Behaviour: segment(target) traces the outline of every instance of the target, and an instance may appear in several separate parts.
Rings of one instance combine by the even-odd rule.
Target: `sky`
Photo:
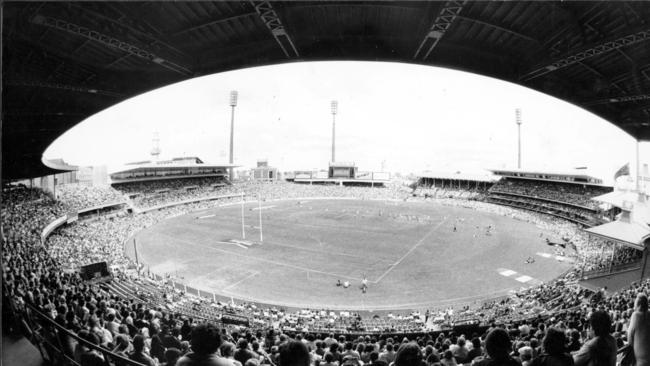
[[[329,106],[332,100],[338,101],[336,120],[336,161],[354,161],[361,171],[382,171],[418,174],[423,171],[475,173],[487,168],[515,168],[517,164],[517,127],[515,121],[515,108],[521,108],[522,168],[563,171],[578,167],[588,167],[588,173],[611,183],[615,171],[627,162],[635,169],[636,143],[632,137],[608,122],[578,107],[538,92],[510,83],[469,73],[427,66],[393,63],[340,61],[336,62],[300,62],[238,70],[192,79],[131,98],[89,118],[65,133],[45,151],[45,158],[62,158],[68,163],[78,165],[107,165],[111,171],[128,162],[149,160],[154,132],[160,136],[161,159],[183,156],[197,156],[207,163],[228,163],[231,110],[229,96],[231,90],[238,90],[239,97],[235,112],[234,161],[244,169],[255,167],[257,159],[268,159],[269,163],[282,171],[326,169],[331,156],[332,113]],[[650,142],[640,144],[642,162],[650,161]]]

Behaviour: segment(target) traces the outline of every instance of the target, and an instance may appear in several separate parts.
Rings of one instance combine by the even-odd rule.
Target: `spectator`
[[[216,354],[220,347],[222,342],[221,337],[220,330],[210,323],[197,325],[192,331],[191,336],[191,344],[192,352],[182,357],[177,361],[176,366],[231,366],[231,363]]]
[[[279,366],[310,366],[311,361],[309,351],[306,345],[299,341],[290,341],[281,345],[279,349]]]
[[[450,346],[450,349],[456,361],[457,362],[462,364],[462,363],[466,362],[469,352],[468,348],[466,346],[466,341],[464,337],[459,337],[456,344]]]
[[[413,342],[403,343],[399,348],[395,355],[394,366],[425,366],[422,353],[420,348],[417,343]]]
[[[389,365],[395,360],[396,354],[394,350],[394,347],[392,343],[387,343],[386,346],[385,352],[382,352],[379,356],[379,360],[384,362]]]
[[[132,360],[140,363],[146,366],[157,366],[157,362],[154,361],[150,356],[146,354],[145,347],[145,340],[144,336],[140,335],[136,335],[133,340],[133,346],[134,350],[129,357]]]
[[[481,360],[476,363],[477,366],[518,366],[521,364],[510,356],[511,343],[508,334],[504,329],[496,328],[491,331],[486,337],[485,346],[488,357]]]
[[[240,362],[234,359],[234,355],[236,350],[236,348],[234,344],[229,342],[223,342],[219,348],[222,357],[226,359],[227,363],[228,361],[231,366],[243,366]]]
[[[256,355],[248,349],[248,342],[243,338],[238,341],[237,345],[237,349],[234,354],[233,356],[235,360],[239,361],[242,365],[245,365],[248,360],[256,357]]]
[[[474,360],[476,358],[483,355],[483,351],[481,347],[481,342],[479,338],[478,337],[474,337],[471,342],[472,344],[472,348],[468,353],[466,360],[466,362],[470,362]]]
[[[590,329],[593,334],[593,338],[584,344],[580,350],[573,355],[574,362],[576,366],[581,366],[585,365],[594,366],[616,366],[616,358],[617,348],[615,339],[610,335],[611,319],[608,313],[601,310],[599,310],[592,313],[589,319]]]
[[[447,349],[444,353],[443,357],[440,361],[441,366],[454,366],[458,365],[452,351]]]
[[[162,365],[167,366],[174,366],[178,363],[177,362],[181,356],[181,352],[179,349],[172,347],[173,348],[168,348],[165,352],[164,356],[166,360],[166,362]]]
[[[627,332],[628,342],[632,345],[636,362],[636,366],[650,366],[650,313],[648,310],[648,299],[647,295],[643,293],[638,293],[635,303],[634,312],[631,317],[629,326]]]
[[[553,327],[549,327],[542,342],[543,353],[536,358],[531,365],[536,366],[573,366],[573,358],[567,353],[566,346],[566,338],[564,332]],[[532,355],[532,348],[531,350],[531,357]]]

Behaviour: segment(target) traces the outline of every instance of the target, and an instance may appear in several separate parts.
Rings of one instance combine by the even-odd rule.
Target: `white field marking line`
[[[214,243],[222,244],[235,245],[240,247],[244,249],[248,249],[248,247],[241,244],[232,242],[217,241]]]
[[[530,276],[524,275],[521,276],[514,279],[519,282],[526,283],[534,279]]]
[[[245,255],[240,253],[232,252],[207,245],[183,239],[178,238],[167,234],[161,233],[161,235],[169,237],[174,239],[178,241],[203,247],[207,249],[229,254],[245,258],[245,259],[259,261],[286,267],[308,272],[318,273],[330,276],[344,278],[357,281],[362,281],[362,279],[334,273],[316,270],[304,267],[298,266],[293,265],[272,260]],[[370,283],[376,283],[371,281],[367,281]]]
[[[255,207],[250,210],[255,211],[261,210],[268,209],[276,207],[277,206],[271,205],[273,206],[262,206],[261,208]]]
[[[280,246],[288,247],[294,249],[304,250],[324,254],[331,254],[332,252],[318,250],[316,249],[311,249],[302,247],[294,246],[287,244],[270,241],[266,240],[265,243]],[[203,226],[191,226],[191,230],[194,231],[204,233],[215,234],[212,230],[204,228]],[[354,258],[366,258],[358,255],[337,252],[337,256],[338,255]],[[377,257],[378,259],[386,261],[391,261],[391,259],[382,257]],[[248,226],[246,227],[259,230],[259,226]],[[217,243],[223,243],[234,244],[231,242],[222,242],[218,241]],[[313,238],[313,237],[308,235],[308,237]]]
[[[497,272],[501,275],[507,277],[509,277],[515,274],[517,274],[517,272],[512,270],[506,269],[498,269]]]
[[[401,257],[386,270],[377,280],[373,281],[368,281],[374,283],[378,283],[389,273],[405,259],[409,255],[432,234],[443,224],[448,220],[445,218],[435,226],[428,232],[412,247]]]
[[[198,219],[203,219],[213,217],[217,215],[215,214],[209,214],[211,215],[199,216]]]
[[[234,283],[223,288],[224,291],[227,291],[232,288],[253,277],[259,274],[261,272],[255,271],[254,272]]]
[[[551,258],[552,256],[552,255],[548,253],[539,252],[535,253],[539,256],[546,258]]]
[[[575,262],[571,258],[563,256],[555,256],[555,259],[559,261],[564,262],[572,263]]]

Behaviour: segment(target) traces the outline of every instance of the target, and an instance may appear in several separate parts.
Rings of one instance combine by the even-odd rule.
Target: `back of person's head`
[[[223,357],[228,357],[233,356],[236,349],[234,344],[229,342],[223,342],[218,348],[220,352]]]
[[[142,352],[144,348],[145,344],[145,338],[141,335],[136,335],[133,339],[133,345],[135,352]]]
[[[448,350],[446,351],[445,351],[443,356],[445,360],[450,360],[453,358],[453,354],[452,351]]]
[[[324,357],[325,361],[328,363],[330,363],[334,361],[334,355],[332,353],[328,352],[327,352]],[[371,358],[372,360],[372,355]]]
[[[345,350],[352,350],[353,346],[353,343],[349,341],[345,343]]]
[[[240,349],[247,349],[248,347],[248,341],[244,338],[240,338],[237,344],[237,348]]]
[[[310,360],[310,355],[309,351],[307,347],[303,342],[297,341],[290,341],[281,345],[279,349],[279,356],[278,360],[279,366],[309,366],[311,361]]]
[[[479,349],[481,345],[481,342],[479,338],[478,337],[474,337],[471,341],[474,350],[475,349]]]
[[[370,361],[373,362],[377,361],[379,357],[379,353],[376,351],[372,351],[370,354]]]
[[[216,352],[221,345],[222,340],[219,328],[211,323],[198,324],[192,331],[191,336],[191,341],[192,351],[198,354],[211,354]]]
[[[167,361],[166,365],[175,365],[177,360],[179,359],[181,355],[181,351],[177,348],[171,347],[166,350],[164,354],[165,358]]]
[[[394,348],[392,343],[388,343],[386,346],[386,351],[391,352],[389,351],[393,351],[393,347]]]
[[[648,311],[648,298],[646,294],[644,293],[639,293],[637,296],[635,303],[635,308],[637,311],[646,312]]]
[[[396,354],[394,362],[395,366],[421,366],[423,360],[423,356],[420,347],[414,342],[408,342],[410,343],[405,343],[400,346]]]
[[[465,346],[466,342],[465,338],[461,337],[459,337],[457,341],[457,345],[461,347]]]
[[[507,332],[503,329],[499,328],[496,328],[489,333],[486,338],[485,343],[485,347],[488,355],[493,359],[498,360],[507,359],[510,351],[511,345],[510,339]]]
[[[558,355],[562,354],[566,352],[566,340],[565,333],[558,329],[553,327],[549,327],[543,340],[543,348],[546,353],[550,355]]]
[[[599,310],[592,313],[590,317],[589,322],[596,336],[604,336],[609,334],[611,326],[611,319],[608,313],[601,310]]]

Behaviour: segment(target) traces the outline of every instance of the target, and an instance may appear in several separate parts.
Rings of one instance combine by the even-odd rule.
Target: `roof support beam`
[[[516,31],[501,26],[477,19],[472,18],[459,15],[455,16],[458,19],[464,20],[485,26],[499,30],[515,36],[522,39],[539,44],[541,42],[531,37]]]
[[[581,103],[586,106],[589,106],[603,104],[619,103],[634,102],[646,100],[650,100],[650,94],[638,94],[636,95],[627,95],[612,97],[604,99],[597,100],[589,102]]]
[[[562,68],[573,65],[587,59],[615,50],[634,44],[646,41],[650,39],[650,29],[646,29],[621,37],[590,46],[590,47],[553,61],[530,72],[520,77],[521,81],[529,81],[555,71]]]
[[[300,57],[299,53],[294,44],[291,38],[282,24],[277,14],[269,1],[251,1],[251,3],[254,7],[257,13],[265,25],[269,30],[273,36],[287,58],[293,58]]]
[[[251,12],[224,18],[214,20],[204,23],[189,27],[185,29],[179,30],[169,35],[173,37],[190,32],[207,27],[224,23],[230,22],[235,20],[249,17],[258,13],[256,12]]]
[[[109,91],[101,90],[78,86],[56,83],[45,82],[34,80],[7,80],[6,85],[22,87],[44,88],[61,90],[75,92],[100,95],[112,97],[117,98],[123,98],[125,95],[118,93]]]
[[[186,76],[191,76],[192,72],[188,69],[182,66],[160,57],[150,52],[136,46],[101,33],[66,21],[41,15],[37,15],[30,19],[32,23],[56,29],[80,36],[100,43],[109,47],[115,48],[159,65],[170,70]]]
[[[467,0],[462,0],[460,1],[447,1],[443,6],[415,53],[412,59],[417,59],[425,46],[428,42],[430,44],[428,50],[421,58],[423,60],[427,59],[430,54],[460,13]]]

